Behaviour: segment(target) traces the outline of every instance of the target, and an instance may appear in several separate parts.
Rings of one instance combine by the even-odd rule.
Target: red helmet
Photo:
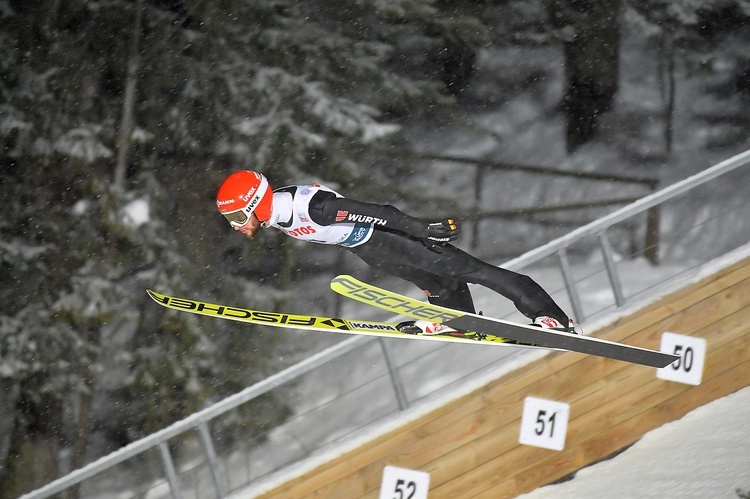
[[[216,196],[218,211],[227,218],[232,225],[240,227],[245,225],[249,220],[254,212],[261,223],[270,220],[271,214],[273,193],[268,181],[264,175],[253,171],[242,170],[231,174],[220,186]]]

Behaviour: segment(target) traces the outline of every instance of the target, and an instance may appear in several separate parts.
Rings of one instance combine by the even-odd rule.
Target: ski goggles
[[[249,222],[250,218],[245,212],[244,210],[239,210],[234,212],[221,214],[229,221],[232,226],[237,227],[243,227]]]

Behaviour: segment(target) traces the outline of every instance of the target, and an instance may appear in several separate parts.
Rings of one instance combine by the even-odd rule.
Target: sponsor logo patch
[[[316,229],[311,226],[304,226],[295,229],[289,230],[281,229],[288,235],[294,237],[299,237],[307,235],[311,235],[316,233]]]
[[[354,328],[362,329],[379,330],[388,330],[397,331],[397,328],[391,325],[385,324],[375,324],[349,321],[349,325]]]
[[[247,202],[250,198],[256,191],[256,189],[255,187],[251,187],[246,194],[242,195],[239,196],[241,200]]]
[[[347,217],[349,212],[345,210],[338,210],[335,219],[336,222],[341,222],[345,221]]]
[[[372,224],[383,226],[387,225],[387,220],[370,216],[355,214],[348,214],[347,220],[353,222]]]

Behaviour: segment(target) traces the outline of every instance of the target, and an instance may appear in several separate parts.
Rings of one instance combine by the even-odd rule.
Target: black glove
[[[426,228],[426,235],[424,239],[429,246],[443,246],[448,243],[457,239],[458,239],[461,230],[458,222],[453,219],[448,219],[440,222],[429,223]]]

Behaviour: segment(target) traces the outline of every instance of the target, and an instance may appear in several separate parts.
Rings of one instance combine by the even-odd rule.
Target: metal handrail
[[[710,168],[654,193],[646,196],[610,214],[592,222],[503,264],[504,269],[516,270],[553,255],[584,237],[593,236],[624,220],[671,199],[697,186],[740,167],[750,163],[750,149],[722,162]]]
[[[617,306],[621,307],[625,301],[620,284],[620,280],[612,256],[612,251],[605,231],[616,224],[653,208],[717,177],[750,163],[750,149],[701,172],[654,193],[646,196],[610,214],[574,230],[567,234],[505,263],[502,267],[512,270],[518,270],[556,254],[574,316],[578,323],[583,323],[586,318],[568,258],[568,247],[586,237],[597,237]]]

